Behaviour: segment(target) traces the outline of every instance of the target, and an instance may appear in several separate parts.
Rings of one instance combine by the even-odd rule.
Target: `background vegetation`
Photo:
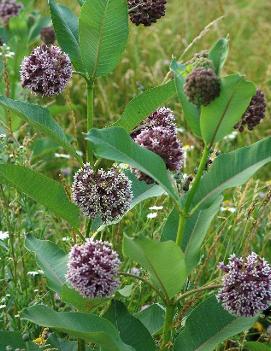
[[[143,90],[161,83],[167,73],[171,56],[180,57],[190,43],[195,42],[182,59],[189,59],[196,52],[210,47],[217,38],[228,34],[230,39],[230,55],[225,68],[226,73],[239,71],[258,84],[265,93],[269,102],[271,97],[271,49],[270,45],[271,31],[271,3],[266,0],[170,0],[166,17],[150,28],[135,28],[132,24],[128,48],[121,63],[110,77],[99,79],[96,88],[95,115],[95,125],[100,126],[115,121],[131,98]],[[38,301],[59,306],[59,299],[47,290],[45,280],[32,257],[23,247],[24,234],[31,233],[40,239],[53,237],[53,241],[64,247],[74,239],[73,232],[60,220],[48,215],[44,209],[13,189],[0,187],[0,231],[9,232],[9,239],[0,240],[0,329],[18,329],[24,332],[30,332],[33,339],[41,333],[39,328],[20,321],[20,312],[22,308]],[[254,250],[271,261],[271,227],[270,202],[271,196],[270,165],[260,171],[257,176],[233,194],[228,192],[218,217],[213,223],[209,233],[209,237],[203,250],[200,269],[192,280],[194,285],[213,280],[218,274],[214,264],[233,253],[244,254]],[[66,184],[70,184],[72,175],[77,167],[68,160],[62,151],[52,146],[50,153],[42,154],[36,141],[36,137],[28,127],[22,126],[25,130],[25,137],[16,144],[8,137],[0,136],[0,159],[10,159],[19,164],[30,165],[36,169],[60,178]],[[122,233],[132,234],[138,228],[147,235],[154,237],[161,232],[163,220],[172,207],[169,200],[161,198],[136,207],[119,225],[108,228],[104,235],[109,237],[116,245],[120,245]],[[84,129],[85,98],[82,94],[83,79],[76,78],[63,97],[53,101],[45,101],[60,123],[66,126],[67,131],[74,129],[79,135]],[[169,105],[176,115],[180,129],[180,137],[189,157],[186,167],[186,173],[192,173],[199,156],[199,143],[186,128],[182,118],[181,106],[175,101],[171,101]],[[249,144],[265,136],[270,135],[271,129],[269,108],[263,123],[251,133],[233,134],[221,144],[221,152]],[[123,298],[129,298],[131,311],[137,311],[140,306],[150,303],[152,296],[138,283],[133,284],[127,279]],[[256,338],[268,336],[268,318],[260,325],[255,325]],[[37,0],[35,8],[47,12],[46,1],[42,4]],[[206,25],[220,17],[224,16],[208,29]],[[71,6],[71,0],[65,0],[66,5]],[[188,309],[192,301],[187,301]],[[225,345],[225,349],[230,349],[230,345]]]

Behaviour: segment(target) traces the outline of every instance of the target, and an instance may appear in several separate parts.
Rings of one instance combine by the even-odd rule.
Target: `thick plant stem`
[[[202,157],[199,166],[198,171],[192,186],[188,194],[183,208],[183,212],[180,214],[178,230],[176,239],[176,243],[179,247],[180,246],[183,238],[186,219],[188,217],[192,202],[198,187],[206,165],[208,158],[209,154],[209,150],[208,146],[205,146],[204,148]]]
[[[162,340],[161,351],[168,351],[170,347],[171,338],[172,334],[173,321],[175,313],[176,306],[173,302],[173,304],[167,305],[166,308],[165,320],[163,328],[163,336]]]
[[[86,349],[85,341],[81,339],[78,339],[78,351],[85,351]]]
[[[94,108],[94,85],[92,81],[88,81],[87,84],[87,132],[88,132],[93,128]],[[89,141],[87,143],[87,159],[88,161],[92,166],[93,162],[93,151]]]

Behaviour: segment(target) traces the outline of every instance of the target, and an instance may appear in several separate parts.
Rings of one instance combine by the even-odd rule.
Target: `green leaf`
[[[62,286],[60,295],[62,300],[65,302],[70,304],[75,307],[80,311],[84,312],[88,312],[92,310],[93,308],[98,306],[99,304],[107,302],[106,301],[106,299],[89,299],[82,296],[76,291],[65,284],[65,285]]]
[[[197,208],[202,205],[207,208],[224,190],[234,187],[242,185],[264,165],[271,161],[271,137],[269,137],[257,142],[256,143],[246,147],[238,149],[229,153],[222,154],[216,158],[209,171],[203,176],[192,203],[192,208]]]
[[[66,282],[65,276],[67,269],[68,255],[63,251],[55,244],[47,240],[40,240],[29,234],[27,234],[25,242],[25,247],[31,252],[35,253],[38,265],[43,270],[46,277],[48,281],[48,286],[60,295],[63,286]]]
[[[145,91],[130,101],[126,107],[122,115],[119,120],[114,123],[114,126],[124,127],[123,128],[130,132],[139,125],[140,125],[143,120],[156,110],[164,105],[165,102],[176,95],[176,91],[174,81],[171,81],[163,85]]]
[[[156,303],[154,304],[153,304],[141,311],[136,314],[135,313],[135,317],[139,319],[149,331],[151,335],[155,335],[157,333],[162,329],[164,322],[165,314],[165,310],[162,306],[157,303]]]
[[[197,211],[187,220],[185,225],[184,240],[182,244],[185,248],[185,259],[187,270],[187,274],[190,274],[199,261],[200,255],[200,250],[209,228],[212,221],[215,216],[219,210],[223,197],[218,197],[210,207]]]
[[[81,9],[81,13],[79,19],[79,25],[80,47],[82,59],[90,79],[94,80],[97,77],[106,75],[112,71],[118,63],[125,48],[128,38],[128,17],[127,0],[86,0]]]
[[[13,186],[19,191],[24,193],[53,212],[58,216],[66,220],[72,227],[78,228],[80,224],[80,216],[79,209],[72,203],[69,200],[62,185],[56,181],[25,167],[11,164],[0,164],[0,182]]]
[[[57,350],[64,351],[78,351],[78,342],[76,341],[66,341],[68,340],[58,338],[54,333],[50,333],[48,338],[47,340],[47,344],[48,344]],[[87,351],[89,351],[88,348]]]
[[[210,50],[208,55],[209,59],[213,62],[215,69],[216,75],[220,75],[222,69],[226,61],[229,51],[229,39],[227,38],[221,38],[216,42]]]
[[[221,95],[208,105],[206,106],[202,106],[200,120],[201,134],[206,144],[212,145],[216,142],[219,141],[233,130],[235,124],[239,121],[246,110],[252,98],[256,91],[255,85],[251,82],[245,80],[242,76],[236,74],[225,77],[221,81]]]
[[[185,65],[180,64],[175,60],[173,60],[170,67],[174,73],[175,77],[175,82],[178,98],[182,106],[185,121],[186,121],[189,127],[195,135],[199,137],[201,136],[200,125],[200,112],[199,108],[190,102],[189,101],[184,91],[185,75]]]
[[[50,8],[53,25],[56,33],[57,40],[62,49],[68,54],[74,66],[78,71],[83,72],[85,71],[82,61],[81,56],[79,44],[78,23],[78,19],[73,13],[73,12],[66,7],[62,5],[58,5],[55,0],[49,0],[49,4]]]
[[[76,312],[57,312],[43,305],[36,305],[31,307],[27,308],[22,311],[21,318],[32,322],[41,326],[51,328],[85,340],[86,341],[95,343],[103,347],[105,351],[134,351],[133,348],[123,343],[118,334],[118,332],[114,326],[107,320],[96,315]]]
[[[215,296],[212,296],[197,306],[188,317],[185,323],[185,326],[176,339],[174,347],[174,351],[213,351],[217,345],[225,340],[250,328],[257,319],[257,317],[252,318],[240,317],[236,317],[230,314],[226,311],[223,308],[217,301]]]
[[[173,241],[161,242],[141,237],[134,239],[124,236],[123,243],[123,254],[138,263],[150,273],[153,284],[167,297],[171,298],[182,289],[186,276],[185,260],[184,255],[179,247]]]
[[[90,141],[94,149],[94,152],[96,156],[115,161],[129,164],[131,166],[140,170],[154,179],[177,203],[179,200],[179,196],[176,189],[173,186],[164,162],[158,155],[137,145],[123,128],[115,127],[110,128],[100,129],[92,129],[87,135],[86,139]]]
[[[13,348],[25,348],[25,344],[20,334],[21,333],[9,331],[0,331],[0,351],[6,351],[6,346],[10,346]]]
[[[187,271],[189,275],[197,264],[198,264],[200,253],[201,244],[202,245],[214,216],[216,215],[220,207],[221,202],[223,198],[219,196],[209,207],[197,210],[191,217],[188,217],[185,223],[184,236],[181,245],[182,250],[185,254],[185,259]],[[178,228],[179,218],[179,212],[174,208],[168,217],[162,232],[161,241],[165,241],[170,240],[175,241]]]
[[[113,300],[109,308],[103,317],[112,322],[118,330],[120,334],[121,339],[128,345],[132,346],[136,351],[155,351],[155,344],[149,332],[141,322],[130,314],[129,313],[125,305],[119,301]]]
[[[71,145],[62,129],[54,120],[49,113],[47,109],[39,106],[24,102],[13,100],[4,96],[0,96],[0,105],[16,114],[21,118],[32,126],[38,131],[41,132],[49,137],[54,141],[65,149],[74,157],[80,162],[82,161],[80,157],[77,154],[75,150]]]
[[[157,197],[158,197],[164,194],[165,192],[159,185],[155,184],[148,184],[142,181],[139,181],[135,175],[130,171],[126,171],[125,173],[132,182],[132,186],[133,198],[130,209],[131,209],[143,201],[150,198]]]
[[[245,345],[245,349],[251,351],[271,351],[271,346],[269,346],[266,344],[261,343],[257,342],[247,342]]]

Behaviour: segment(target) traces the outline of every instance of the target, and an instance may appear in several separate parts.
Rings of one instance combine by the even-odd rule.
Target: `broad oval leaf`
[[[21,118],[27,122],[32,126],[38,131],[46,135],[51,139],[68,151],[68,152],[80,162],[83,162],[76,152],[76,151],[69,142],[63,130],[62,129],[51,116],[48,110],[40,106],[20,101],[13,100],[4,96],[0,96],[0,105],[16,114]]]
[[[90,141],[93,147],[96,156],[115,161],[129,164],[131,166],[140,170],[151,177],[177,202],[179,202],[179,196],[176,189],[173,186],[164,162],[158,155],[137,145],[123,128],[115,127],[100,129],[92,129],[87,135],[86,139]]]
[[[173,60],[170,67],[174,73],[175,77],[175,82],[178,98],[182,106],[184,118],[187,123],[189,127],[195,135],[199,137],[201,136],[200,125],[200,109],[189,101],[184,91],[185,75],[184,77],[185,69],[185,65],[180,64],[175,60]]]
[[[221,38],[216,42],[210,50],[208,54],[209,59],[213,62],[215,69],[216,75],[220,75],[222,69],[226,61],[228,55],[229,49],[229,39],[227,38]]]
[[[259,342],[249,342],[245,343],[245,349],[249,351],[271,351],[271,345],[264,344]]]
[[[257,317],[250,318],[242,317],[236,317],[226,312],[216,299],[214,295],[197,306],[188,317],[185,323],[185,326],[176,339],[174,346],[174,351],[213,351],[217,345],[225,340],[250,328],[257,319]]]
[[[19,332],[9,331],[0,331],[0,351],[6,351],[6,347],[9,346],[10,346],[15,349],[16,348],[25,348],[25,343],[22,338]]]
[[[78,25],[79,27],[78,19],[71,10],[66,7],[62,5],[58,5],[55,0],[49,0],[49,4],[50,8],[52,21],[58,42],[61,47],[69,56],[75,68],[80,72],[84,72],[85,70],[82,63],[80,49],[79,44],[79,40]]]
[[[120,334],[121,339],[128,345],[132,346],[136,351],[155,351],[155,344],[150,333],[140,321],[129,313],[126,307],[121,301],[113,300],[109,308],[103,317],[109,320],[118,330]]]
[[[72,336],[77,337],[89,342],[92,342],[103,347],[105,351],[135,351],[133,348],[125,344],[120,338],[117,329],[107,320],[96,315],[77,312],[57,312],[43,305],[37,305],[27,308],[22,311],[21,318],[42,326],[64,332]]]
[[[187,274],[190,274],[195,267],[199,263],[200,250],[209,228],[212,221],[219,209],[223,197],[219,197],[207,208],[199,209],[191,216],[186,219],[184,230],[184,236],[181,245],[181,247],[185,255],[185,259],[187,271]],[[162,232],[161,241],[165,241],[170,240],[175,241],[178,228],[179,218],[179,212],[174,208],[168,217]]]
[[[165,310],[160,304],[156,303],[151,305],[139,312],[135,314],[135,317],[140,320],[149,331],[151,335],[155,335],[157,333],[162,329],[164,322],[165,314]]]
[[[63,287],[66,282],[65,276],[67,269],[68,255],[55,244],[47,240],[40,240],[29,234],[26,237],[25,243],[25,247],[36,255],[36,259],[39,266],[43,271],[48,281],[48,286],[60,295]]]
[[[94,80],[97,77],[105,75],[111,72],[118,63],[125,48],[128,38],[128,8],[126,0],[86,0],[82,6],[79,21],[79,26],[80,48],[83,62],[90,79]]]
[[[159,108],[163,106],[165,102],[176,95],[176,91],[174,81],[171,81],[163,85],[158,86],[144,92],[137,96],[129,102],[119,120],[114,123],[114,126],[124,127],[123,128],[130,132],[139,125],[146,118],[152,113]]]
[[[222,154],[216,158],[210,169],[202,178],[199,186],[193,200],[192,205],[193,211],[201,206],[207,207],[226,189],[242,185],[243,184],[264,165],[271,161],[271,137],[268,137],[249,146],[238,149],[228,153]]]
[[[221,80],[221,95],[208,105],[201,108],[200,124],[202,137],[207,145],[212,145],[216,142],[221,140],[221,139],[232,131],[235,125],[239,121],[246,110],[252,98],[256,91],[255,85],[251,82],[245,80],[242,76],[235,74],[226,77]]]
[[[169,298],[174,297],[182,288],[186,278],[185,258],[183,253],[174,241],[161,242],[141,237],[135,239],[124,236],[123,241],[123,254],[138,263],[150,273],[152,282],[163,294]]]
[[[54,180],[28,168],[21,166],[9,164],[0,164],[0,183],[14,186],[17,190],[22,192],[29,196],[34,200],[51,210],[56,215],[64,219],[72,226],[76,228],[80,227],[80,216],[79,209],[72,203],[69,200],[62,185]]]

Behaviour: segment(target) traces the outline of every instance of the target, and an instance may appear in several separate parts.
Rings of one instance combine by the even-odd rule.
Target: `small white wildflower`
[[[232,133],[224,137],[224,140],[230,140],[231,141],[236,139],[238,135],[238,132],[237,131],[233,131]]]
[[[6,305],[4,304],[2,305],[0,305],[0,310],[7,308],[6,307]]]
[[[4,240],[9,238],[9,233],[6,231],[0,231],[0,240]]]
[[[151,213],[150,212],[147,216],[148,219],[153,219],[157,217],[157,213],[155,212]]]
[[[158,211],[163,209],[163,206],[153,206],[149,207],[150,210],[154,210]]]
[[[233,213],[234,213],[238,210],[234,207],[222,207],[220,208],[221,212],[226,212],[227,211]]]
[[[59,158],[70,159],[70,155],[60,153],[56,153],[53,155],[57,158]]]

